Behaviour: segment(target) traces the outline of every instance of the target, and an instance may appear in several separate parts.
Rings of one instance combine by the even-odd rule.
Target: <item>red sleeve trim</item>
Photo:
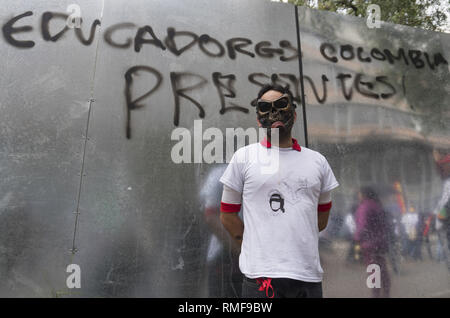
[[[326,212],[330,210],[332,206],[332,202],[330,200],[330,202],[323,204],[319,204],[318,207],[318,212]]]
[[[232,213],[239,212],[241,209],[241,204],[232,204],[221,202],[221,209],[220,207],[221,212],[228,213]]]

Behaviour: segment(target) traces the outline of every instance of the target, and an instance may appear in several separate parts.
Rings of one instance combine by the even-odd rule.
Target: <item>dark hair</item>
[[[381,203],[380,202],[378,194],[375,189],[371,186],[363,186],[359,189],[361,193],[364,198],[371,199],[379,203]]]
[[[266,84],[262,86],[262,87],[258,93],[257,98],[252,101],[251,105],[256,107],[257,104],[257,100],[261,98],[265,93],[271,90],[277,91],[283,94],[287,94],[293,107],[296,108],[297,105],[294,102],[294,98],[293,94],[290,90],[289,88],[289,84],[283,87],[282,85],[271,83],[273,84]]]

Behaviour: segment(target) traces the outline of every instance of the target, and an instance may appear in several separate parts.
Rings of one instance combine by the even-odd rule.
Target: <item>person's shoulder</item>
[[[233,156],[235,159],[236,160],[240,162],[245,162],[249,157],[249,153],[250,153],[256,150],[258,146],[258,143],[253,143],[239,148],[234,152]]]
[[[241,155],[253,150],[257,148],[259,143],[253,143],[241,147],[236,150],[235,154]]]
[[[318,151],[307,147],[301,146],[301,152],[305,152],[303,153],[305,154],[316,159],[320,161],[326,161],[326,157]]]

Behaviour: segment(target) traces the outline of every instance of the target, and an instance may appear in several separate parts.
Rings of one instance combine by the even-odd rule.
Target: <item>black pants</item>
[[[284,278],[274,278],[271,282],[273,288],[274,298],[322,298],[322,283],[307,282]],[[260,286],[255,279],[251,279],[244,277],[242,288],[242,298],[267,298],[266,291],[267,290],[259,291]],[[272,297],[272,289],[269,288],[267,295]]]

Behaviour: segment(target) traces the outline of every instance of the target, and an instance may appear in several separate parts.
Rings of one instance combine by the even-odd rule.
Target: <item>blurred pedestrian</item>
[[[432,261],[433,259],[433,257],[431,247],[430,238],[429,240],[431,225],[433,221],[433,216],[431,213],[427,213],[429,214],[426,214],[425,219],[423,233],[423,239],[426,245],[427,251],[429,256]]]
[[[392,186],[386,186],[383,190],[382,197],[381,201],[385,212],[386,220],[386,227],[388,247],[388,251],[389,259],[391,263],[394,273],[397,274],[399,273],[398,255],[400,254],[399,242],[401,238],[400,219],[401,221],[401,211],[397,199],[397,190]]]
[[[379,266],[381,271],[381,288],[373,288],[373,297],[389,297],[390,293],[390,279],[385,258],[385,255],[388,250],[386,216],[381,203],[375,190],[369,186],[363,186],[359,192],[359,205],[356,212],[356,222],[355,241],[359,242],[361,249],[363,258],[365,265],[375,264]]]
[[[346,231],[345,232],[345,238],[350,242],[346,260],[350,263],[358,262],[360,261],[359,252],[359,248],[358,243],[354,239],[354,235],[356,230],[355,215],[359,202],[359,201],[356,195],[350,210],[347,214],[344,221]]]
[[[442,247],[442,252],[448,268],[450,272],[450,153],[436,150],[433,150],[433,156],[438,170],[443,181],[443,188],[441,197],[434,210],[434,214],[436,217],[435,225],[439,242]]]
[[[405,229],[406,235],[405,244],[404,255],[409,257],[415,259],[416,242],[418,234],[417,231],[419,219],[417,214],[415,208],[411,206],[408,210],[408,213],[405,213],[402,218],[401,221]]]

